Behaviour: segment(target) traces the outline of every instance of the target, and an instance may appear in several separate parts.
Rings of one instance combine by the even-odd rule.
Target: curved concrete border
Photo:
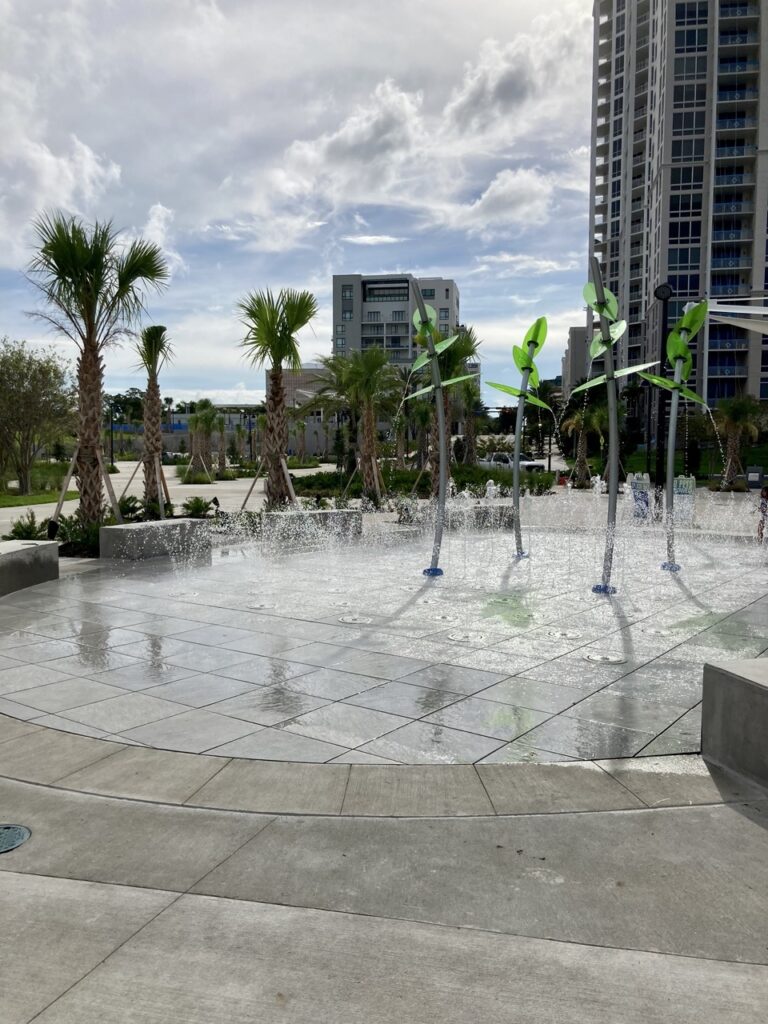
[[[457,817],[631,810],[765,799],[768,793],[754,784],[705,765],[698,755],[544,764],[387,766],[365,765],[315,765],[215,757],[122,744],[63,732],[0,715],[0,776],[79,792],[167,804],[273,814],[392,817]]]
[[[17,591],[59,578],[59,564],[58,543],[51,541],[27,541],[11,540],[0,542],[0,597],[6,596]]]

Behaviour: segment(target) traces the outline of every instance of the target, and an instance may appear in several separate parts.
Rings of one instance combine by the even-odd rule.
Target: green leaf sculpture
[[[489,382],[490,387],[518,398],[513,467],[513,494],[514,524],[518,559],[524,557],[519,511],[520,497],[520,454],[525,403],[529,403],[552,413],[550,407],[535,395],[530,394],[529,387],[538,389],[540,381],[539,373],[533,359],[542,348],[546,340],[548,327],[546,317],[539,317],[527,332],[521,345],[514,345],[512,352],[515,365],[522,375],[522,380],[519,388],[495,382]]]
[[[705,323],[708,308],[706,299],[699,303],[689,305],[668,336],[666,348],[667,360],[670,366],[675,372],[675,379],[660,376],[643,372],[638,373],[641,377],[656,386],[672,392],[676,392],[691,401],[706,406],[706,401],[690,389],[684,386],[692,371],[693,357],[690,347],[690,343]]]
[[[451,347],[458,340],[459,334],[438,341],[434,341],[433,352],[427,351],[422,352],[414,362],[411,368],[411,375],[426,367],[441,354]],[[428,317],[426,328],[418,309],[413,316],[414,326],[420,331],[425,329],[431,331],[434,336],[437,332],[437,313],[433,306],[425,305],[425,309]],[[428,394],[434,390],[434,384],[430,384],[415,391],[406,396],[404,401],[409,401]],[[443,388],[451,386],[479,375],[475,373],[440,381]]]

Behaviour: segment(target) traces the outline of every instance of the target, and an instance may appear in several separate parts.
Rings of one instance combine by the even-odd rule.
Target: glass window
[[[343,324],[339,325],[336,325],[336,335],[340,335],[344,334],[346,330],[346,326]]]
[[[353,297],[353,289],[352,285],[342,285],[341,292],[341,298],[344,300],[351,300]]]
[[[449,308],[440,308],[439,313],[439,320],[447,320],[449,317]]]
[[[394,322],[400,322],[405,321],[405,310],[394,310],[391,314],[391,320]]]
[[[367,322],[379,322],[381,318],[381,313],[378,311],[367,311]]]
[[[423,298],[428,299],[435,299],[435,288],[422,288],[421,290]]]
[[[342,313],[342,319],[346,321],[351,321],[353,318],[353,312],[350,310],[343,310]]]

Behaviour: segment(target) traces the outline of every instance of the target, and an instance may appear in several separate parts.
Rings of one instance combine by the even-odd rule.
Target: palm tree
[[[347,472],[353,472],[357,464],[357,446],[358,428],[361,412],[358,396],[350,394],[349,381],[350,359],[338,354],[319,358],[324,369],[313,379],[318,388],[315,395],[300,408],[301,413],[320,408],[326,417],[335,416],[340,429],[346,416],[349,420],[347,433],[349,443]]]
[[[759,401],[749,394],[719,401],[713,413],[718,433],[725,436],[726,442],[725,464],[723,476],[723,486],[731,486],[741,468],[741,441],[743,436],[753,441],[757,440],[761,423],[765,417],[765,412]]]
[[[215,427],[216,411],[211,401],[207,399],[200,399],[195,406],[195,413],[189,417],[189,424],[191,436],[191,449],[192,455],[190,467],[190,472],[211,475],[212,465],[211,437]]]
[[[361,470],[364,493],[372,499],[376,498],[377,421],[383,415],[394,412],[400,393],[399,377],[383,349],[375,346],[360,352],[353,352],[348,361],[347,388],[350,402],[361,409]]]
[[[219,436],[218,453],[218,472],[222,480],[226,471],[226,420],[224,414],[216,414],[214,426]]]
[[[153,325],[143,329],[135,347],[141,364],[147,374],[147,386],[144,398],[143,409],[144,439],[143,465],[144,479],[144,500],[147,504],[157,502],[159,506],[163,498],[160,488],[160,481],[156,479],[156,461],[162,454],[162,404],[158,376],[163,365],[172,359],[172,346],[165,327],[160,325]]]
[[[246,432],[242,424],[237,422],[234,429],[235,431],[235,437],[236,447],[238,454],[239,461],[242,463],[244,459]]]
[[[166,410],[166,415],[168,430],[172,431],[172,410],[174,402],[174,397],[166,397],[162,400]]]
[[[464,463],[468,465],[475,465],[477,461],[477,416],[482,414],[484,409],[481,399],[480,388],[476,379],[471,379],[462,382],[459,386],[459,397],[463,411],[464,427]]]
[[[597,433],[601,440],[601,449],[604,437],[603,432],[607,415],[605,407],[585,407],[572,412],[562,423],[562,428],[568,436],[578,433],[575,465],[574,470],[575,476],[574,487],[579,488],[588,487],[590,482],[590,469],[587,458],[587,442],[589,433]]]
[[[76,470],[80,495],[79,516],[86,524],[101,522],[103,497],[100,465],[102,450],[100,431],[105,351],[108,346],[117,343],[143,311],[143,290],[148,287],[159,288],[168,280],[168,271],[160,246],[138,239],[124,246],[110,222],[97,222],[90,228],[77,218],[58,212],[41,216],[34,224],[38,247],[28,269],[30,277],[42,294],[48,309],[35,314],[74,342],[77,348],[78,419],[78,454]]]
[[[428,444],[429,432],[433,419],[432,403],[423,399],[418,399],[409,403],[411,419],[416,432],[416,458],[419,469],[423,469],[428,461]]]
[[[267,468],[266,491],[266,508],[275,508],[287,502],[289,495],[281,464],[287,448],[288,437],[283,379],[283,365],[294,371],[300,369],[301,363],[296,334],[313,319],[317,312],[317,302],[310,292],[283,288],[276,297],[269,290],[250,293],[237,304],[247,331],[242,343],[248,351],[251,361],[256,365],[269,364],[268,375],[265,450]]]

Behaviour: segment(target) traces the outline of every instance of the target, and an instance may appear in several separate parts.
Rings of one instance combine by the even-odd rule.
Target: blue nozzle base
[[[444,575],[443,570],[437,567],[431,567],[423,570],[423,575],[429,577],[438,577]]]
[[[660,567],[662,570],[671,572],[675,573],[680,571],[682,567],[678,564],[673,562],[663,562]]]
[[[617,591],[616,587],[606,584],[601,583],[595,585],[591,588],[593,593],[607,595],[614,595]]]

